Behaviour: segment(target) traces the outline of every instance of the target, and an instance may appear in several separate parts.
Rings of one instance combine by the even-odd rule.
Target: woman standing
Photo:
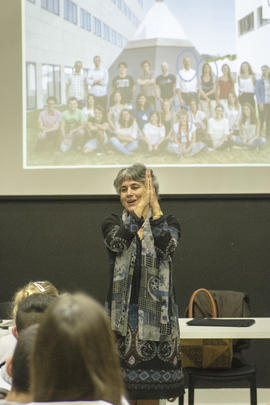
[[[203,112],[206,114],[207,118],[212,117],[215,108],[216,102],[216,84],[215,82],[216,80],[213,74],[211,67],[208,63],[204,63],[202,67],[202,73],[199,88],[200,97],[200,101],[202,108]]]
[[[111,269],[111,279],[108,297],[108,311],[110,315],[112,328],[116,333],[119,349],[123,377],[131,402],[140,404],[146,400],[152,400],[151,405],[158,404],[158,399],[182,396],[183,386],[179,348],[178,313],[173,290],[172,257],[177,246],[180,235],[180,225],[174,216],[162,212],[158,199],[158,182],[152,171],[148,170],[141,164],[136,164],[130,167],[120,170],[114,182],[114,186],[119,195],[124,210],[121,216],[113,214],[105,219],[102,226],[105,244],[109,253]]]
[[[241,64],[240,69],[240,73],[238,78],[239,94],[239,101],[241,105],[242,107],[244,103],[249,103],[255,110],[255,92],[256,78],[254,73],[249,63],[245,61]]]
[[[217,104],[222,104],[225,109],[227,102],[228,95],[230,92],[234,92],[234,81],[231,75],[231,71],[229,65],[225,63],[222,67],[222,71],[223,75],[219,78],[216,87],[216,100]]]

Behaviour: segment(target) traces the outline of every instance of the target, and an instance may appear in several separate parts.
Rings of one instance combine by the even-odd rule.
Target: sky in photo
[[[200,53],[215,55],[233,54],[236,52],[235,39],[235,0],[164,0],[164,2],[182,26],[187,36],[193,43]],[[144,6],[146,11],[155,4],[155,0],[144,0]]]

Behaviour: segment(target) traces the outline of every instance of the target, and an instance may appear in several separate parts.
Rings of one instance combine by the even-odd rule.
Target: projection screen
[[[101,0],[97,9],[91,8],[92,2],[81,0],[74,1],[66,0],[53,1],[39,0],[13,0],[2,4],[0,31],[1,35],[2,94],[1,101],[1,146],[0,150],[1,172],[0,195],[101,195],[115,193],[112,183],[119,168],[139,161],[154,169],[159,179],[161,194],[264,194],[270,192],[270,149],[265,126],[260,134],[267,141],[261,146],[251,150],[229,146],[221,151],[214,150],[205,142],[204,148],[211,151],[203,150],[195,156],[169,154],[166,143],[156,152],[148,150],[142,136],[137,150],[129,155],[123,155],[110,144],[112,133],[108,131],[109,148],[101,151],[97,149],[86,155],[80,148],[64,152],[57,146],[55,150],[42,154],[36,151],[36,145],[39,134],[38,119],[40,112],[45,109],[48,96],[58,96],[56,108],[62,113],[67,109],[66,84],[74,72],[73,66],[75,61],[82,61],[85,77],[91,72],[94,56],[99,55],[109,74],[108,91],[109,96],[113,77],[117,75],[119,63],[128,60],[129,73],[134,76],[135,88],[133,96],[134,104],[140,89],[137,79],[141,73],[141,61],[149,59],[155,77],[161,74],[160,63],[169,61],[169,70],[177,77],[186,57],[190,59],[199,81],[203,64],[209,61],[217,81],[223,63],[229,63],[237,90],[239,69],[245,55],[244,49],[238,50],[242,60],[228,59],[215,56],[205,52],[203,55],[189,38],[151,38],[151,34],[137,34],[136,40],[131,40],[151,8],[143,9],[141,2],[132,10],[132,0],[123,1]],[[240,38],[244,47],[248,47],[250,59],[256,81],[260,79],[262,65],[270,65],[269,56],[266,52],[270,25],[264,15],[264,0],[253,9],[235,10],[236,41]],[[152,7],[165,5],[172,16],[169,1],[152,2]],[[86,34],[89,36],[88,54],[84,54],[82,44]],[[177,117],[182,107],[176,98],[174,112]],[[106,41],[113,50],[113,61],[104,46]],[[132,26],[132,30],[123,32],[126,19]],[[62,49],[63,63],[59,59],[57,49]],[[247,24],[254,24],[248,33],[240,32],[248,28]],[[36,52],[36,60],[31,59],[40,43],[40,52]],[[184,107],[192,122],[190,107]],[[73,53],[67,48],[69,40],[74,49]],[[262,60],[255,54],[260,47]],[[161,105],[153,106],[160,113]],[[119,21],[112,21],[112,13]],[[134,54],[138,64],[134,68]],[[172,128],[175,119],[172,112]],[[48,53],[44,53],[44,42]],[[54,31],[54,38],[48,35]],[[53,89],[50,81],[53,77]],[[39,82],[41,91],[38,95]],[[31,87],[32,79],[35,86]]]

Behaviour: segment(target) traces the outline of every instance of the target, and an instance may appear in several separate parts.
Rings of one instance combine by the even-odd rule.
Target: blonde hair
[[[57,289],[51,282],[47,281],[30,281],[30,282],[16,292],[13,298],[13,302],[12,317],[15,320],[18,307],[19,304],[27,297],[33,294],[40,294],[38,293],[58,296],[59,294],[58,290]]]

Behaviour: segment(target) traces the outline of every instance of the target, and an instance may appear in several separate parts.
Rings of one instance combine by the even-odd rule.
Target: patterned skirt
[[[138,334],[138,312],[137,305],[131,305],[129,310],[128,325],[129,323],[127,336],[116,335],[120,357],[122,373],[125,386],[129,399],[133,400],[144,399],[167,399],[177,397],[183,395],[184,391],[183,379],[180,356],[179,339],[167,342],[144,341],[139,339]]]

